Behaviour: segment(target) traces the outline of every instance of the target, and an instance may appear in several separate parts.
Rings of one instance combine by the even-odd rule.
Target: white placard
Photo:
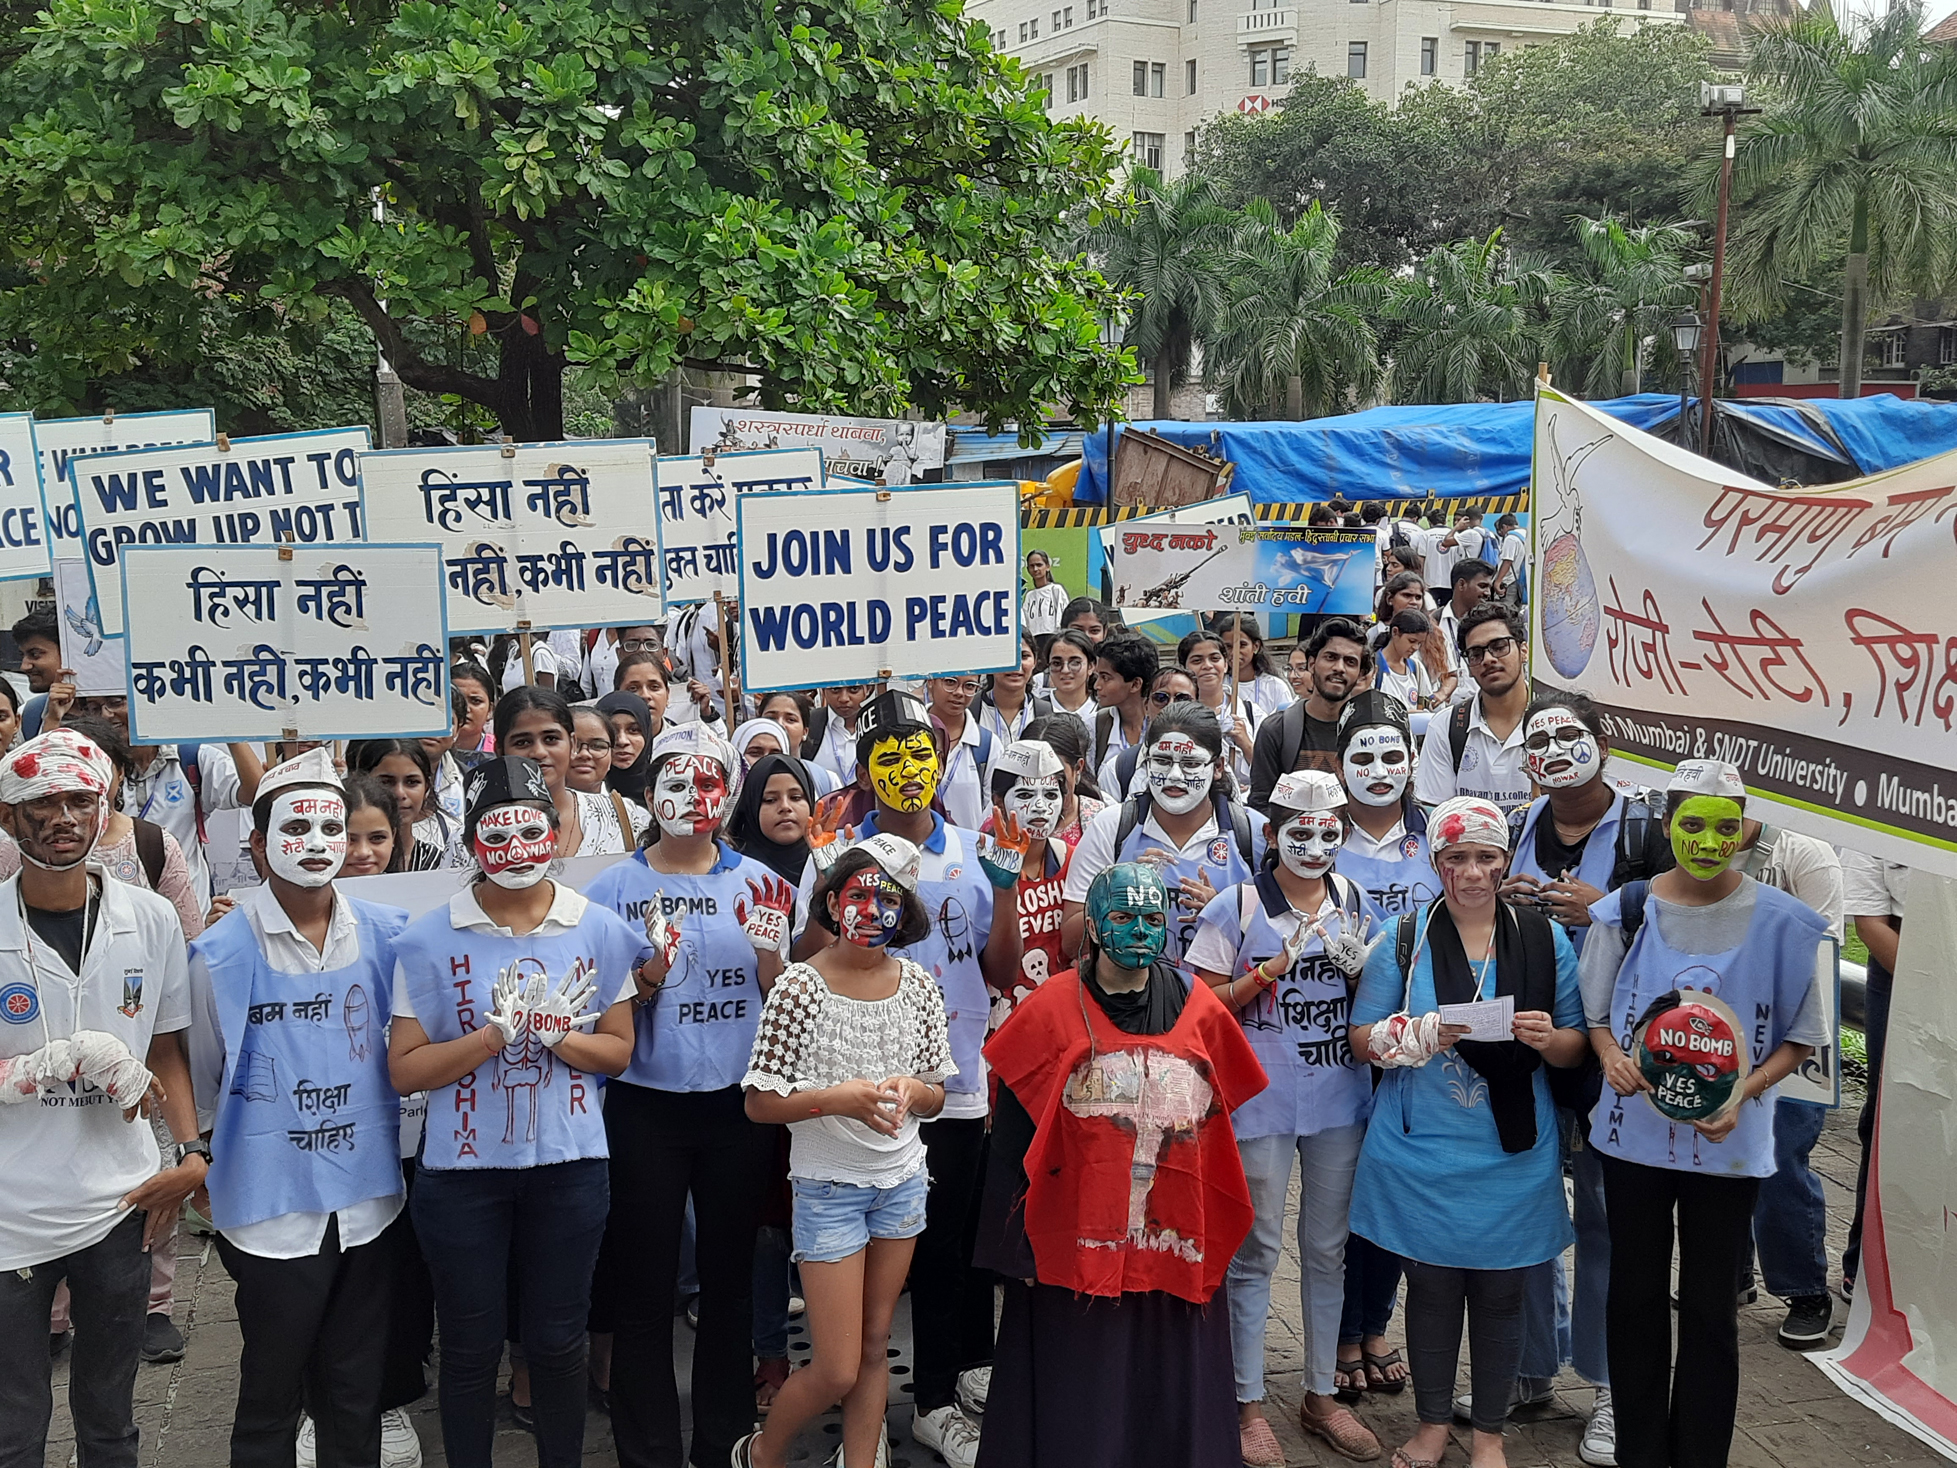
[[[304,545],[358,543],[363,537],[359,493],[359,455],[370,443],[365,426],[232,440],[225,444],[173,446],[72,457],[66,466],[83,533],[83,555],[94,581],[103,630],[113,635],[126,630],[121,585],[116,570],[121,547],[132,545],[260,545],[282,540]]]
[[[216,434],[214,409],[204,408],[121,414],[112,412],[94,416],[35,421],[35,438],[40,460],[45,517],[52,558],[80,557],[82,533],[74,497],[65,471],[69,460],[77,456],[174,445],[213,443]]]
[[[702,456],[669,456],[656,460],[666,600],[670,606],[710,600],[717,590],[730,597],[737,593],[735,498],[742,493],[808,490],[826,487],[822,452],[818,448],[717,454],[710,465]]]
[[[78,559],[58,559],[52,563],[59,637],[64,666],[73,672],[78,696],[122,696],[126,690],[127,671],[123,638],[106,636],[100,629],[96,598],[86,564]]]
[[[688,448],[692,453],[801,448],[820,448],[829,473],[882,482],[892,488],[908,485],[927,470],[943,469],[948,434],[944,423],[802,414],[695,405],[690,411]]]
[[[358,543],[331,547],[128,547],[119,567],[124,594],[142,610],[127,637],[129,720],[135,742],[234,741],[440,735],[451,728],[441,554],[438,546]]]
[[[829,490],[740,496],[736,501],[739,531],[742,683],[750,691],[863,683],[889,678],[1002,671],[1018,666],[1018,485],[1008,482],[914,487],[897,491]]]
[[[1840,987],[1840,944],[1830,935],[1819,942],[1816,960],[1816,987],[1820,1002],[1819,1023],[1830,1038],[1778,1084],[1778,1097],[1834,1108],[1840,1105],[1841,1076],[1840,1067],[1839,993]]]
[[[50,575],[50,559],[33,415],[24,413],[0,413],[0,581]]]
[[[522,623],[536,629],[647,624],[664,614],[651,439],[621,439],[549,444],[468,446],[371,452],[361,455],[364,501],[375,538],[440,542],[444,560],[450,627],[455,634],[512,631]]]

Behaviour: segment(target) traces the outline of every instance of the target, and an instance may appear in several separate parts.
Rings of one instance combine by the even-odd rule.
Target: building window
[[[1424,76],[1432,76],[1436,74],[1437,68],[1438,37],[1422,37],[1420,44],[1420,73]]]
[[[1896,330],[1883,333],[1878,340],[1877,347],[1879,362],[1883,368],[1903,368],[1906,364],[1907,331]]]
[[[1464,62],[1464,75],[1469,76],[1475,75],[1479,67],[1482,47],[1480,42],[1471,40],[1465,43]]]
[[[1062,15],[1061,11],[1056,9],[1051,14],[1051,32],[1058,33],[1062,28]]]
[[[1132,135],[1132,148],[1134,160],[1137,164],[1157,171],[1161,170],[1165,139],[1162,134],[1135,131]]]
[[[1067,100],[1071,103],[1087,101],[1089,91],[1088,64],[1084,63],[1067,68]]]
[[[1271,48],[1271,74],[1273,87],[1289,84],[1289,60],[1290,48],[1281,46]]]
[[[1149,96],[1156,98],[1161,98],[1165,95],[1166,63],[1154,63],[1150,70],[1150,87]]]
[[[1197,20],[1198,6],[1198,0],[1188,0],[1188,24],[1195,24]]]
[[[1197,90],[1197,63],[1195,59],[1190,59],[1185,62],[1186,95],[1194,95]]]
[[[1270,54],[1267,49],[1253,49],[1250,53],[1250,85],[1255,88],[1269,85],[1269,60]]]
[[[1066,28],[1072,28],[1074,24],[1073,11],[1073,7],[1069,6],[1063,9],[1064,24]]]
[[[1938,364],[1944,366],[1957,365],[1957,327],[1946,326],[1939,329]]]
[[[1030,38],[1036,40],[1038,39],[1040,34],[1038,26],[1038,19],[1034,18],[1029,22]]]
[[[1348,47],[1347,76],[1351,79],[1364,79],[1366,75],[1367,43],[1363,41],[1350,41]]]
[[[1028,24],[1023,22],[1018,25],[1018,40],[1019,44],[1025,44],[1028,39]]]
[[[1184,151],[1183,156],[1185,169],[1193,165],[1196,146],[1197,134],[1193,129],[1184,133],[1183,145]]]
[[[1483,43],[1483,60],[1491,59],[1501,52],[1501,43],[1497,41],[1488,41]]]

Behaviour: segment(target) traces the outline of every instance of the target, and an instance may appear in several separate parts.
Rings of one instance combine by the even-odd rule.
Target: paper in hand
[[[1514,999],[1511,994],[1469,1003],[1440,1005],[1438,1010],[1442,1024],[1467,1026],[1470,1032],[1462,1038],[1478,1042],[1497,1042],[1513,1039]]]

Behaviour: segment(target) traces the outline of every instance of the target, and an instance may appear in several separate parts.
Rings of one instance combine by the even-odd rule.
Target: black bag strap
[[[1288,772],[1296,769],[1298,760],[1302,752],[1306,733],[1306,716],[1304,702],[1301,698],[1286,708],[1282,716],[1285,721],[1281,733],[1281,748],[1283,752],[1281,771]]]
[[[813,759],[820,752],[828,723],[831,717],[831,710],[825,705],[818,705],[811,713],[806,733],[799,752],[804,760]]]
[[[1626,882],[1620,890],[1620,922],[1627,953],[1644,921],[1646,899],[1650,886],[1649,880],[1638,879]]]
[[[139,860],[147,878],[150,890],[158,891],[166,860],[164,832],[160,826],[141,818],[133,818],[135,844]]]
[[[1240,855],[1246,867],[1255,872],[1254,848],[1249,814],[1243,806],[1217,793],[1213,793],[1212,802],[1220,828],[1227,822]],[[1150,798],[1145,792],[1125,799],[1121,803],[1113,850],[1113,860],[1118,863],[1127,839],[1146,817],[1150,809]]]
[[[1094,767],[1096,772],[1105,758],[1119,712],[1115,709],[1102,709],[1097,713],[1095,721],[1094,750]]]
[[[1468,699],[1455,704],[1450,715],[1448,734],[1452,769],[1457,776],[1462,766],[1468,741],[1474,699]]]

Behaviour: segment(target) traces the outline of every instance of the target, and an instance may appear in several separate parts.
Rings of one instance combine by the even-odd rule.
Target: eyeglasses
[[[1053,659],[1048,663],[1049,671],[1056,673],[1075,674],[1084,672],[1089,665],[1085,659]]]
[[[660,650],[659,640],[655,638],[627,639],[621,638],[616,645],[620,653],[645,652],[656,652]]]
[[[592,740],[588,741],[573,741],[573,752],[609,756],[614,748],[613,743],[609,741]]]
[[[1476,646],[1463,649],[1464,660],[1471,666],[1488,658],[1505,659],[1517,646],[1517,640],[1513,637],[1496,637]]]
[[[1163,707],[1182,702],[1194,702],[1193,696],[1185,692],[1172,692],[1164,690],[1154,692],[1150,696],[1150,701],[1157,706]]]
[[[976,680],[940,680],[944,693],[971,697],[976,696],[981,690],[982,685]]]
[[[1572,724],[1557,728],[1553,731],[1540,730],[1527,736],[1524,741],[1525,750],[1538,754],[1548,750],[1552,741],[1567,747],[1577,745],[1589,732],[1582,725]]]

